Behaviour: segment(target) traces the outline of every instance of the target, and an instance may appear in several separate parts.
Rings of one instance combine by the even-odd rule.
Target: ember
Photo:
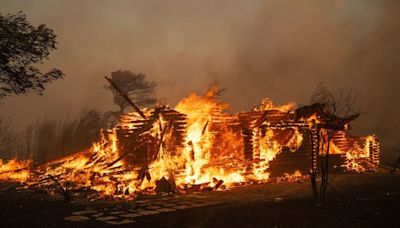
[[[230,114],[223,112],[229,105],[216,99],[217,88],[213,87],[201,96],[193,94],[179,102],[174,109],[167,106],[157,106],[151,109],[138,109],[134,112],[122,115],[118,124],[114,128],[101,131],[102,139],[87,150],[32,168],[29,161],[23,162],[11,161],[5,164],[0,161],[0,179],[23,182],[27,186],[53,186],[55,179],[62,187],[72,189],[92,189],[101,197],[107,196],[125,198],[132,198],[138,193],[184,192],[191,189],[216,190],[227,189],[244,182],[265,182],[273,179],[278,180],[300,178],[317,164],[324,150],[320,141],[325,135],[325,130],[335,127],[336,131],[331,143],[329,152],[335,161],[335,165],[350,171],[360,172],[372,168],[379,163],[379,143],[375,136],[359,137],[348,136],[347,130],[350,120],[344,119],[334,126],[325,122],[325,117],[331,114],[323,112],[320,103],[296,109],[293,103],[276,107],[269,98],[264,99],[261,105],[249,112]]]

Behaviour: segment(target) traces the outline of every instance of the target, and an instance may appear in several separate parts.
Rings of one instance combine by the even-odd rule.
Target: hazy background
[[[112,103],[112,94],[101,87],[105,84],[104,76],[117,69],[129,70],[146,73],[148,79],[157,82],[157,97],[166,99],[172,107],[178,100],[192,92],[202,92],[212,83],[216,81],[227,90],[224,98],[232,104],[231,112],[249,109],[259,103],[263,97],[268,96],[278,103],[293,101],[299,104],[307,104],[316,85],[322,80],[332,90],[339,88],[353,88],[359,92],[359,107],[364,108],[370,106],[371,110],[353,124],[356,134],[376,133],[382,142],[386,159],[391,159],[396,155],[391,150],[392,146],[400,140],[399,132],[400,38],[400,1],[353,0],[321,1],[232,1],[150,1],[112,1],[0,0],[0,10],[2,14],[15,13],[21,10],[26,13],[29,21],[36,25],[44,23],[58,34],[58,50],[53,51],[43,69],[56,67],[64,71],[66,77],[46,86],[45,95],[14,96],[3,100],[0,106],[0,116],[9,116],[18,131],[40,118],[64,118],[76,115],[85,107],[103,110],[118,110]]]

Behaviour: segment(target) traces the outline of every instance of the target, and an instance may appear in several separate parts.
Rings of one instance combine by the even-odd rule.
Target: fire
[[[309,124],[317,123],[319,122],[319,118],[318,118],[317,114],[314,114],[312,115],[306,119],[306,122]]]
[[[209,188],[217,190],[226,189],[244,182],[264,182],[269,180],[271,175],[271,163],[285,150],[295,154],[304,143],[309,143],[304,137],[304,133],[318,128],[314,127],[321,122],[317,113],[297,117],[294,103],[277,106],[268,98],[264,99],[260,106],[249,112],[243,112],[236,114],[229,114],[224,111],[230,106],[217,100],[217,87],[212,87],[203,95],[192,94],[179,102],[174,109],[164,106],[141,110],[143,115],[132,113],[121,116],[119,124],[111,130],[102,130],[100,141],[93,144],[91,148],[30,169],[30,161],[18,162],[14,160],[4,164],[0,161],[0,180],[22,181],[28,186],[49,186],[58,181],[64,189],[91,189],[98,193],[98,197],[110,197],[132,198],[139,192],[155,193],[163,184],[182,192],[194,187]],[[363,138],[364,145],[356,140],[339,142],[332,140],[329,153],[345,155],[347,160],[345,167],[349,170],[363,170],[359,160],[367,159],[373,155],[379,146],[374,136]],[[298,169],[294,174],[285,173],[282,179],[293,180],[303,177]],[[348,137],[344,134],[337,137],[342,140]]]
[[[0,158],[0,180],[8,180],[13,181],[22,182],[26,181],[29,177],[30,173],[29,171],[30,161],[18,161],[14,159],[9,161],[10,162],[4,163]]]
[[[274,104],[274,103],[269,97],[265,97],[262,101],[260,105],[256,110],[278,110],[283,112],[287,112],[295,109],[296,108],[296,104],[294,102],[286,103],[288,104],[278,106]]]
[[[221,112],[228,108],[228,104],[219,102],[215,99],[217,89],[214,85],[202,96],[200,96],[193,94],[179,102],[175,108],[177,111],[187,115],[188,124],[186,146],[183,152],[183,158],[186,162],[186,176],[181,180],[177,179],[177,183],[188,183],[193,184],[212,183],[213,178],[223,179],[226,185],[235,182],[240,182],[245,180],[242,174],[243,170],[224,170],[223,168],[210,166],[212,158],[211,155],[211,151],[213,149],[213,135],[211,134],[208,126],[212,126],[212,118],[215,112]],[[235,139],[233,135],[225,134],[224,143],[235,143]]]
[[[89,150],[77,153],[58,160],[50,162],[36,168],[35,171],[27,181],[28,185],[34,185],[39,183],[42,186],[50,185],[54,184],[54,180],[58,180],[62,179],[65,188],[72,187],[86,187],[97,191],[101,196],[108,195],[119,195],[122,187],[125,191],[129,186],[130,190],[135,190],[134,186],[130,186],[123,183],[128,180],[137,178],[134,171],[127,172],[123,166],[122,161],[119,161],[112,164],[118,157],[116,146],[116,141],[115,132],[109,132],[107,139],[103,133],[100,142],[94,144]],[[117,186],[114,179],[118,179],[122,184]]]
[[[379,143],[374,135],[363,137],[357,140],[347,140],[343,141],[343,139],[346,139],[346,132],[340,131],[335,133],[332,140],[329,143],[329,154],[334,155],[342,155],[346,160],[342,167],[346,168],[346,170],[356,172],[362,172],[367,170],[365,166],[376,166],[378,158],[372,159],[371,158],[374,154],[372,150],[374,146],[379,148]],[[321,144],[320,147],[321,155],[325,156],[327,148],[327,144]],[[327,141],[327,134],[322,130],[323,136]],[[338,134],[340,136],[338,140],[337,138]]]
[[[345,151],[346,162],[343,166],[348,170],[356,172],[362,172],[366,170],[366,168],[360,163],[367,162],[368,162],[370,166],[369,158],[373,155],[371,149],[375,143],[376,146],[377,142],[376,138],[373,134],[364,138],[364,145],[363,147],[358,144],[357,144],[352,148],[347,151]]]
[[[299,170],[297,170],[292,174],[286,173],[285,172],[283,177],[281,177],[282,180],[286,180],[291,182],[293,181],[297,181],[303,178],[304,178],[304,177]]]

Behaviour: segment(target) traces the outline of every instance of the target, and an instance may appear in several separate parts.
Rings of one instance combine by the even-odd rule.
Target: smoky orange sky
[[[351,88],[359,92],[358,108],[372,108],[353,124],[354,133],[361,134],[376,133],[383,143],[385,156],[389,158],[395,156],[391,149],[396,142],[400,141],[399,130],[400,97],[399,93],[400,77],[400,1],[353,0],[319,1],[290,1],[286,0],[266,1],[238,1],[233,0],[219,1],[153,1],[113,1],[1,0],[0,13],[15,13],[22,10],[34,25],[44,23],[57,33],[58,48],[43,65],[44,70],[56,67],[64,71],[66,78],[47,85],[44,96],[32,94],[25,96],[14,96],[4,99],[0,108],[2,116],[8,117],[19,130],[41,118],[63,118],[72,117],[81,112],[83,108],[95,108],[101,111],[118,109],[112,102],[111,93],[103,89],[105,75],[119,69],[145,73],[149,79],[157,83],[157,98],[165,98],[172,107],[183,97],[193,92],[203,92],[212,82],[218,82],[220,86],[227,89],[224,98],[232,105],[231,112],[247,110],[256,105],[267,95],[279,104],[293,101],[300,105],[309,103],[311,94],[318,83],[322,81],[333,91],[339,88]]]

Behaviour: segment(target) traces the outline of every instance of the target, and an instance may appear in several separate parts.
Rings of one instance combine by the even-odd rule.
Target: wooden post
[[[120,95],[126,100],[143,119],[147,119],[143,112],[140,109],[127,95],[127,94],[120,89],[110,78],[105,77],[105,78]]]

